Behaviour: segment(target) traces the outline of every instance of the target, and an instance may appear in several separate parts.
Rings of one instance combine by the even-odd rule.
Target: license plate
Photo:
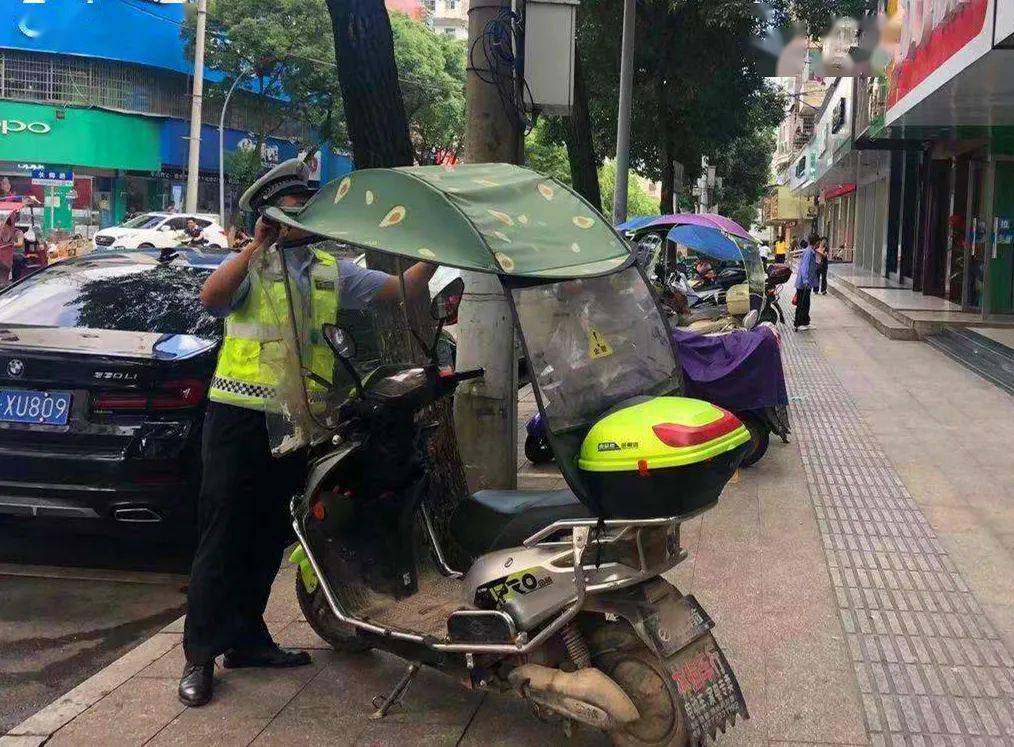
[[[8,422],[59,425],[65,425],[68,420],[71,403],[71,392],[53,392],[0,389],[0,421]]]

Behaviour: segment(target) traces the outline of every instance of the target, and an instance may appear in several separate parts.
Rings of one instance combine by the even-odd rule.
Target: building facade
[[[881,6],[901,33],[892,59],[881,76],[838,78],[828,87],[808,142],[792,155],[790,182],[794,194],[817,203],[814,232],[829,236],[832,249],[845,245],[858,268],[892,279],[919,292],[947,299],[956,309],[988,316],[1014,313],[1014,76],[1014,0],[965,0],[932,4],[921,0],[891,0]]]
[[[0,198],[7,194],[32,194],[48,205],[43,217],[48,227],[85,234],[120,221],[126,213],[182,208],[185,198],[192,70],[180,33],[184,15],[183,5],[140,1],[126,4],[93,3],[25,4],[0,24]],[[297,122],[286,121],[267,138],[260,138],[253,128],[278,103],[251,90],[239,90],[230,102],[223,139],[225,153],[259,147],[265,166],[298,155],[300,143],[313,142],[313,134]],[[218,214],[218,126],[221,97],[206,89],[200,150],[199,210]],[[318,159],[322,179],[347,170],[350,164],[327,149]],[[31,173],[42,169],[73,173],[73,182],[63,186],[41,186]],[[232,184],[227,191],[227,213],[236,194]],[[223,78],[213,70],[205,78],[212,83]]]

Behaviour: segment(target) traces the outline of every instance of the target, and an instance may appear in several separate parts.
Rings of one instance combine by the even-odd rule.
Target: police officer
[[[185,665],[178,690],[179,699],[188,706],[202,706],[212,698],[214,659],[224,653],[224,667],[294,667],[311,663],[308,652],[284,650],[273,641],[262,616],[291,531],[287,509],[290,496],[302,487],[306,466],[305,450],[272,458],[264,412],[271,407],[278,378],[274,367],[262,363],[264,344],[279,336],[271,309],[272,288],[266,283],[251,283],[247,273],[252,258],[258,251],[279,251],[290,277],[310,300],[313,321],[335,321],[339,303],[344,308],[361,308],[399,296],[399,278],[365,268],[311,247],[314,236],[289,228],[282,229],[262,218],[257,223],[253,241],[222,263],[206,281],[200,293],[201,303],[217,316],[225,317],[225,334],[212,383],[203,432],[203,476],[198,505],[199,538],[191,573],[184,637]],[[314,193],[308,186],[309,169],[295,158],[271,170],[244,194],[239,205],[256,213],[268,204],[297,210]],[[418,262],[403,273],[406,291],[411,295],[425,291],[436,266]]]

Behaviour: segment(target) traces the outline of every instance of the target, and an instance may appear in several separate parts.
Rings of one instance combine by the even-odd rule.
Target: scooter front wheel
[[[372,647],[360,638],[353,627],[340,622],[331,610],[319,582],[312,592],[308,591],[301,575],[297,573],[295,581],[295,592],[300,609],[307,622],[317,635],[337,651],[345,653],[356,653],[368,651]]]
[[[530,433],[526,436],[525,445],[525,456],[533,465],[545,464],[553,461],[554,457],[551,447],[548,440],[545,435],[539,435]]]

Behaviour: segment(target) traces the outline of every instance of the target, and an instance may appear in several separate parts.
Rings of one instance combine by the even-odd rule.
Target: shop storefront
[[[46,204],[45,219],[51,229],[87,234],[102,226],[118,222],[128,209],[128,179],[133,175],[142,175],[160,168],[160,121],[153,119],[93,109],[82,109],[5,101],[0,122],[0,194],[30,194]],[[32,172],[40,169],[58,169],[73,173],[73,183],[63,187],[42,186],[33,182]]]
[[[846,183],[826,188],[821,192],[822,232],[828,239],[829,246],[835,258],[846,259],[851,258],[851,252],[855,245],[854,229],[856,184],[852,183]]]
[[[877,139],[905,151],[896,157],[901,168],[898,216],[901,237],[896,272],[903,279],[910,275],[914,289],[943,298],[966,311],[992,315],[1014,313],[1014,247],[1009,226],[1014,220],[1014,75],[1014,53],[1010,43],[1014,25],[1014,3],[1009,0],[969,0],[944,13],[922,14],[915,25],[907,23],[898,53],[890,71],[883,126],[875,129]],[[900,10],[908,14],[918,11],[918,1],[900,0]]]
[[[160,204],[159,209],[169,209],[172,205],[180,206],[184,205],[189,144],[189,123],[181,120],[166,119],[162,122],[161,137],[161,167],[151,174],[152,184],[150,190],[151,199]],[[201,133],[197,208],[202,212],[218,213],[219,149],[219,133],[216,127],[203,125]],[[224,129],[223,134],[227,185],[226,194],[226,214],[231,213],[236,199],[236,186],[231,180],[230,155],[238,151],[252,151],[258,148],[257,134],[235,129]],[[299,155],[299,150],[295,142],[267,136],[259,141],[261,164],[266,168]]]

